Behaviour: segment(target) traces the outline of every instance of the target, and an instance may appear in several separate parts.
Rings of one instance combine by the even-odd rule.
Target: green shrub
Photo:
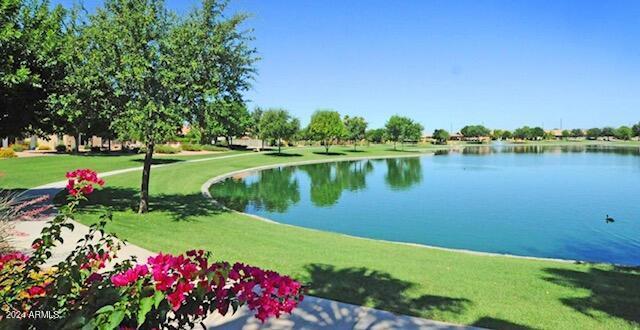
[[[13,144],[11,148],[16,152],[21,152],[27,149],[26,148],[24,145],[20,144]]]
[[[13,158],[17,157],[14,150],[10,148],[0,148],[0,158]]]
[[[37,148],[37,150],[46,151],[51,150],[51,147],[49,145],[39,144]]]
[[[201,151],[203,150],[203,146],[199,144],[186,143],[182,143],[181,145],[181,149],[187,151]]]
[[[228,149],[228,148],[215,145],[201,145],[202,150],[209,151],[227,151]]]
[[[169,145],[157,145],[156,147],[155,145],[154,151],[155,153],[166,154],[175,154],[180,152],[182,150],[179,148],[173,147]]]
[[[55,150],[60,153],[63,153],[67,151],[67,147],[63,144],[58,144],[57,146],[56,144]]]

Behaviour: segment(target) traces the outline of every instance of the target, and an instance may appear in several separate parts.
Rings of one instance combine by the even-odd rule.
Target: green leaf
[[[122,321],[124,318],[125,314],[124,310],[116,310],[110,315],[108,319],[108,324],[102,328],[106,330],[109,329],[114,329],[119,326]]]
[[[147,313],[150,311],[154,302],[154,297],[147,297],[142,299],[141,299],[138,312],[137,318],[138,326],[141,326],[145,321]]]
[[[165,297],[162,291],[156,291],[153,297],[154,299],[154,308],[158,308],[159,304],[162,302]]]
[[[110,305],[106,305],[96,311],[96,314],[100,314],[113,311],[114,310],[114,306]]]

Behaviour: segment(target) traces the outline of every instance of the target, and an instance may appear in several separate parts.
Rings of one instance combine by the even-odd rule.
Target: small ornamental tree
[[[338,112],[331,110],[317,110],[312,116],[309,126],[309,133],[315,140],[319,141],[324,145],[326,154],[328,154],[331,143],[335,140],[343,136],[345,131],[343,123]]]
[[[437,143],[442,144],[446,144],[448,140],[450,137],[450,135],[446,130],[442,129],[436,129],[433,133],[433,137],[436,141]]]
[[[385,125],[386,133],[388,139],[394,142],[394,150],[397,150],[397,142],[403,143],[406,141],[415,141],[419,140],[423,129],[422,125],[413,121],[412,119],[398,115],[394,115],[389,119]]]
[[[366,129],[368,124],[363,117],[353,117],[345,116],[344,121],[345,131],[345,135],[346,139],[352,141],[354,145],[354,152],[357,147],[357,143],[365,138]]]
[[[283,139],[288,140],[294,137],[299,130],[299,121],[296,119],[291,117],[287,111],[282,109],[269,109],[262,114],[259,125],[260,137],[262,139],[274,139],[277,141],[278,149],[278,153],[281,153],[281,144]]]
[[[72,220],[79,205],[95,188],[105,183],[92,170],[82,169],[67,173],[68,203],[60,208],[60,213],[50,221],[32,245],[33,251],[30,256],[17,252],[0,254],[0,298],[4,302],[0,309],[3,314],[19,311],[21,315],[45,315],[54,311],[53,318],[21,317],[2,320],[3,327],[14,329],[166,329],[193,328],[214,311],[224,315],[245,304],[261,320],[291,312],[303,298],[301,284],[288,277],[241,263],[211,262],[211,253],[200,250],[189,251],[181,255],[159,254],[142,263],[134,258],[118,262],[114,258],[122,244],[115,236],[105,233],[104,227],[111,218],[110,214],[104,215],[78,243],[75,249],[62,261],[50,268],[45,268],[55,246],[62,243],[62,230],[74,230]],[[108,263],[112,264],[111,270],[105,270]]]

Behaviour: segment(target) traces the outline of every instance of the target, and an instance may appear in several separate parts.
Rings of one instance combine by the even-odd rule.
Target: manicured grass
[[[112,154],[68,154],[22,158],[0,159],[0,189],[23,189],[62,180],[66,171],[78,168],[91,168],[99,172],[142,166],[144,155],[136,154]],[[160,164],[176,162],[191,159],[196,159],[206,157],[214,157],[219,154],[210,153],[197,155],[154,155],[154,164]]]
[[[421,316],[438,320],[496,328],[544,328],[551,329],[632,328],[640,326],[640,271],[605,265],[576,264],[474,255],[354,238],[338,234],[264,222],[241,214],[217,210],[200,193],[200,186],[209,178],[235,170],[269,164],[318,159],[407,154],[390,151],[385,146],[376,146],[357,153],[346,152],[347,148],[331,148],[342,154],[330,156],[313,153],[322,149],[296,149],[287,151],[293,157],[285,157],[261,154],[195,163],[183,163],[153,170],[151,178],[152,212],[141,216],[132,211],[137,195],[140,173],[135,172],[109,177],[105,188],[91,196],[92,203],[112,205],[115,220],[107,228],[135,244],[154,251],[178,253],[188,249],[201,248],[211,250],[217,259],[242,261],[289,274],[309,284],[311,294],[356,304],[366,305],[399,313]],[[88,206],[80,221],[87,223],[95,222],[99,214],[94,207]]]

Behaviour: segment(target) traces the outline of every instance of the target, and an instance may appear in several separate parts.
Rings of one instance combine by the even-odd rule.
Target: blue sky
[[[236,0],[231,3],[231,11],[242,11],[254,14],[247,26],[255,29],[255,45],[262,59],[258,64],[259,74],[248,96],[253,106],[286,108],[305,124],[316,108],[332,108],[344,114],[365,116],[371,127],[380,127],[391,114],[401,114],[419,120],[429,132],[435,128],[458,129],[467,123],[481,123],[493,128],[513,128],[523,125],[543,125],[548,129],[559,127],[562,119],[564,128],[630,124],[640,121],[640,1],[452,1],[296,0]],[[166,1],[169,7],[185,13],[199,1]],[[84,1],[86,7],[93,7],[100,1]]]

